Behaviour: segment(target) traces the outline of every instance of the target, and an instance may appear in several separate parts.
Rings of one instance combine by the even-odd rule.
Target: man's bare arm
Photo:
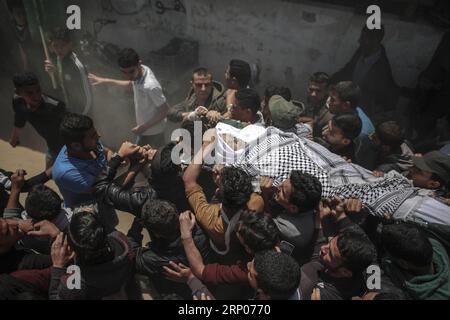
[[[110,84],[119,86],[124,87],[130,87],[132,83],[132,81],[126,80],[120,80],[102,77],[100,77],[94,74],[90,73],[88,77],[92,85],[94,86],[102,84]]]
[[[180,214],[179,218],[180,224],[180,230],[182,242],[191,268],[192,273],[198,278],[201,279],[205,266],[201,255],[194,242],[192,235],[192,230],[195,225],[195,216],[191,211],[187,211]]]
[[[12,131],[11,136],[9,142],[11,146],[15,148],[20,142],[20,135],[23,129],[23,128],[14,127]]]

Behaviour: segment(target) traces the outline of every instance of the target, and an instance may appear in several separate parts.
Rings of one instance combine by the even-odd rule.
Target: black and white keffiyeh
[[[293,170],[299,170],[316,176],[322,184],[324,198],[339,196],[346,198],[359,198],[372,214],[382,216],[386,214],[391,216],[404,201],[414,193],[414,188],[408,180],[399,174],[391,173],[382,178],[377,178],[369,171],[357,165],[348,163],[342,158],[316,143],[298,136],[293,133],[285,133],[273,127],[268,127],[266,134],[247,146],[235,165],[241,168],[253,177],[268,176],[274,179],[274,185],[277,186],[287,179]]]

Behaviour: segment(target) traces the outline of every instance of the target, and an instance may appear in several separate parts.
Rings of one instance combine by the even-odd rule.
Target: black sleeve
[[[51,270],[51,277],[49,289],[49,299],[52,300],[58,300],[59,298],[58,293],[60,289],[61,282],[61,278],[65,275],[66,270],[61,268],[52,267]]]
[[[25,181],[25,182],[21,190],[21,192],[29,192],[33,186],[41,184],[45,184],[46,182],[50,180],[45,171],[35,176]]]
[[[120,157],[116,156],[111,159],[106,169],[101,172],[98,177],[94,186],[95,189],[94,194],[98,201],[103,201],[119,210],[128,212],[136,216],[140,216],[140,213],[142,206],[147,200],[156,198],[156,192],[150,186],[138,189],[132,191],[124,188],[118,185],[113,181],[119,166],[122,160]]]
[[[24,99],[16,97],[17,98],[14,98],[12,103],[14,112],[14,126],[18,128],[23,128],[25,125],[27,121],[26,113],[23,111],[26,110],[26,104]]]
[[[163,265],[168,265],[169,261],[174,259],[165,259],[157,254],[152,250],[145,247],[141,247],[136,250],[135,254],[136,270],[138,272],[146,275],[150,277],[161,273]]]
[[[135,251],[142,246],[143,237],[142,232],[143,227],[142,226],[135,218],[133,221],[132,225],[129,230],[127,234],[127,237],[130,243],[131,248]]]

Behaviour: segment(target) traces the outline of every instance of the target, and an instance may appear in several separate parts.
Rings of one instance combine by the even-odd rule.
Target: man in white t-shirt
[[[89,77],[93,85],[105,83],[113,84],[121,86],[132,86],[134,95],[134,101],[137,126],[130,130],[137,135],[137,144],[142,146],[148,144],[154,147],[161,147],[164,143],[164,131],[166,123],[166,118],[169,108],[161,86],[150,68],[143,64],[135,50],[127,48],[122,50],[119,56],[118,62],[120,69],[125,76],[127,80],[117,80],[105,78],[90,74]]]

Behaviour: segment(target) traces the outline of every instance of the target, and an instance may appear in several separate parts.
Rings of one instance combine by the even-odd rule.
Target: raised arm
[[[205,266],[203,262],[203,259],[199,251],[195,245],[192,235],[192,230],[195,225],[195,215],[188,211],[185,212],[181,213],[179,218],[180,224],[180,229],[182,242],[191,268],[192,273],[198,278],[201,279]]]
[[[11,177],[11,190],[6,209],[13,209],[20,208],[19,199],[22,186],[24,185],[26,172],[22,169],[18,169]]]
[[[11,146],[15,148],[16,146],[20,144],[20,135],[23,129],[24,128],[14,127],[11,134],[9,142]]]
[[[96,75],[91,73],[89,73],[88,77],[92,85],[94,86],[102,84],[110,84],[123,87],[130,87],[132,83],[132,81],[126,80],[120,80],[102,77]]]

